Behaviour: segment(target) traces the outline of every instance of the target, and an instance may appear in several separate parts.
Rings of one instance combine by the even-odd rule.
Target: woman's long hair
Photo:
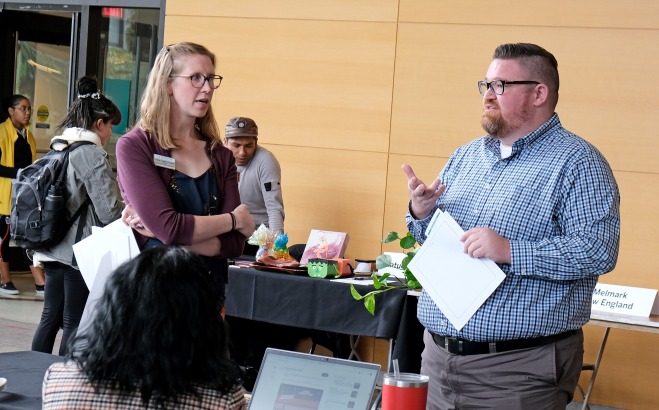
[[[134,259],[121,265],[109,278],[90,325],[72,339],[68,356],[77,363],[94,387],[115,389],[127,394],[139,392],[145,405],[151,400],[162,407],[166,403],[175,403],[180,394],[193,393],[200,387],[215,389],[225,393],[240,382],[241,370],[228,358],[228,337],[225,323],[221,315],[220,294],[201,258],[181,247],[160,247],[144,251]]]
[[[215,55],[202,45],[189,42],[182,42],[163,47],[158,54],[149,75],[146,87],[142,95],[140,109],[140,116],[136,126],[149,133],[152,137],[157,139],[163,149],[173,149],[177,147],[170,132],[170,118],[171,102],[167,90],[168,84],[171,80],[170,75],[174,74],[175,67],[180,64],[182,58],[195,55],[208,56],[215,68]],[[210,141],[213,147],[221,141],[220,131],[215,119],[211,105],[209,106],[205,116],[197,119],[196,124],[204,138]]]
[[[78,79],[76,86],[77,96],[73,103],[69,109],[66,116],[57,127],[56,134],[57,135],[66,128],[76,127],[91,130],[98,119],[102,119],[104,123],[110,121],[113,125],[120,124],[122,116],[119,108],[109,99],[102,94],[98,88],[97,80],[92,77],[85,76]]]

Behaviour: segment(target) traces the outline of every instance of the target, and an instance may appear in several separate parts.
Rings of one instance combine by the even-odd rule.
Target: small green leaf
[[[368,312],[372,315],[374,315],[375,307],[375,295],[368,293],[364,299],[364,305]]]
[[[351,293],[354,299],[359,300],[361,300],[363,297],[356,289],[351,283],[350,287]]]
[[[387,236],[381,241],[384,243],[389,243],[399,239],[399,236],[397,232],[393,231],[392,231],[387,234]]]
[[[406,287],[410,289],[416,289],[421,288],[421,285],[410,270],[406,269],[404,273],[406,280]]]
[[[408,233],[408,235],[407,235],[400,240],[400,247],[404,249],[409,249],[414,247],[416,243],[416,239],[413,237]]]
[[[367,311],[373,315],[375,310],[375,298],[377,294],[394,289],[400,289],[402,284],[410,289],[416,289],[421,288],[421,285],[416,279],[408,267],[411,260],[415,255],[419,248],[418,243],[409,231],[402,239],[397,232],[392,231],[388,233],[386,238],[381,241],[383,243],[389,243],[400,239],[399,244],[403,250],[410,250],[410,252],[405,252],[406,256],[403,260],[402,265],[405,275],[405,280],[397,278],[398,283],[392,286],[387,279],[392,275],[388,273],[378,277],[376,273],[372,273],[373,286],[376,290],[371,291],[364,295],[359,294],[352,284],[351,287],[351,295],[357,300],[362,300]],[[390,255],[379,255],[376,260],[376,267],[379,269],[390,267],[392,263]]]
[[[377,276],[374,272],[373,277],[373,284],[376,289],[385,288],[389,288],[388,282],[387,278],[392,275],[390,273],[386,273],[381,276]]]
[[[408,280],[406,284],[406,286],[410,289],[418,289],[422,287],[420,283],[416,280]]]
[[[407,280],[417,281],[417,280],[412,272],[408,269],[407,268],[404,272],[404,275]]]
[[[376,268],[379,269],[387,268],[387,267],[391,266],[392,259],[390,255],[381,255],[376,258]]]
[[[408,265],[412,259],[413,258],[409,255],[402,259],[401,266],[403,270],[406,270],[408,266]]]

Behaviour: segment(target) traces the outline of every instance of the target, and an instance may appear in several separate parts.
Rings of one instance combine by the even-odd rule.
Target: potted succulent
[[[421,288],[420,284],[413,274],[408,268],[410,262],[416,253],[419,246],[415,238],[409,232],[401,238],[397,232],[392,231],[381,241],[384,243],[390,243],[398,240],[400,246],[406,255],[402,262],[401,266],[404,272],[404,280],[396,278],[397,282],[389,283],[390,273],[386,273],[379,277],[376,272],[371,275],[375,289],[363,295],[358,292],[354,285],[350,285],[351,293],[354,299],[363,301],[365,307],[373,316],[375,311],[376,295],[394,289],[407,288],[412,290]],[[376,262],[376,268],[380,269],[388,267],[392,265],[392,260],[390,256],[384,254],[377,257]]]

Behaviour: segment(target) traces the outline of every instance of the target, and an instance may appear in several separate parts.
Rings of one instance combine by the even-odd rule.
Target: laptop
[[[252,392],[252,396],[249,407],[250,410],[340,410],[350,409],[367,410],[369,406],[380,368],[379,364],[354,361],[304,353],[268,348],[266,352]]]

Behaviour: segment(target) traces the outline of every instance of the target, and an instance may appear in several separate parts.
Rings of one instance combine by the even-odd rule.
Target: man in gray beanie
[[[281,168],[279,163],[272,153],[258,144],[258,128],[253,119],[245,117],[234,117],[229,120],[225,128],[225,146],[233,152],[239,176],[239,190],[242,203],[247,205],[257,228],[263,223],[269,228],[283,233],[285,216],[281,186]],[[245,254],[249,251],[249,245],[246,246]],[[257,247],[251,250],[255,253]]]

